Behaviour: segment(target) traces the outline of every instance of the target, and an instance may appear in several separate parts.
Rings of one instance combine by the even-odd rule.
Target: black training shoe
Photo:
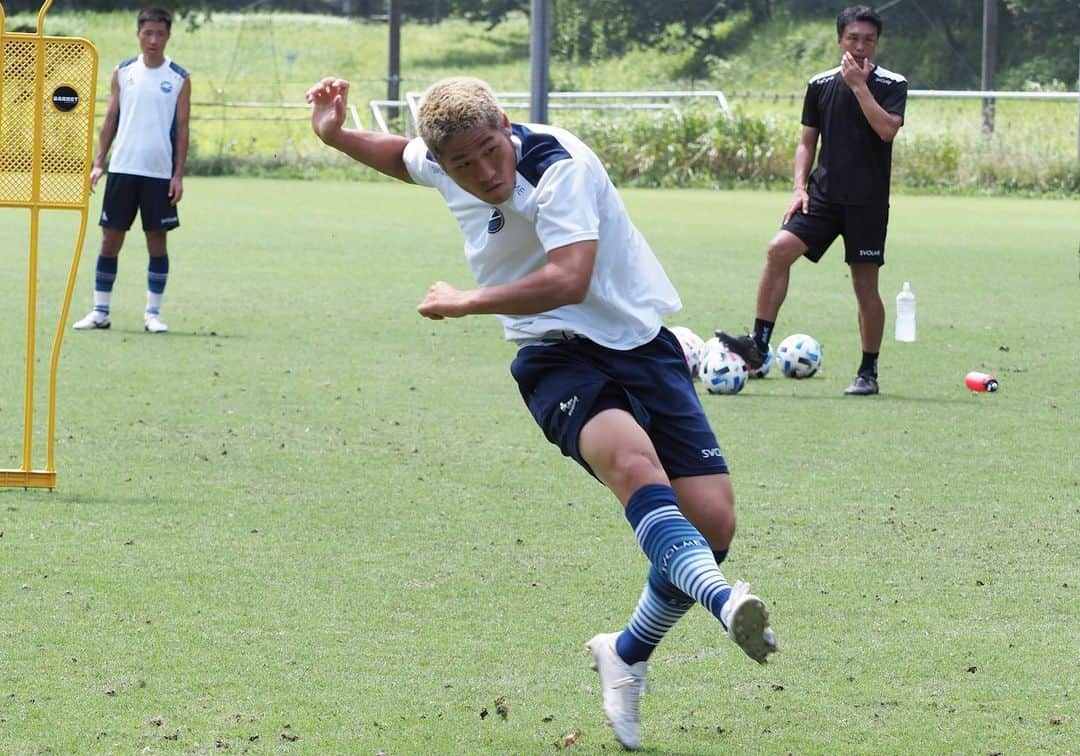
[[[879,393],[879,388],[877,380],[874,376],[866,375],[857,375],[854,381],[844,392],[845,395],[875,395]]]
[[[763,365],[767,355],[767,351],[762,351],[751,335],[733,336],[718,329],[715,334],[719,341],[732,352],[741,357],[745,362],[749,370],[755,370]]]

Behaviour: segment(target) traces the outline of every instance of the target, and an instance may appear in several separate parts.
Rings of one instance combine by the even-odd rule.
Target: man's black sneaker
[[[723,331],[718,330],[714,332],[718,339],[729,350],[742,358],[750,370],[754,370],[760,367],[765,362],[767,351],[762,351],[751,335],[733,336]]]
[[[845,395],[874,395],[879,393],[879,388],[877,380],[874,376],[866,375],[857,375],[854,381],[844,392]]]

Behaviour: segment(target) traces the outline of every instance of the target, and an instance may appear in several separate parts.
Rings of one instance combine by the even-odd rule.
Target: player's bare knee
[[[617,450],[612,456],[608,471],[612,486],[631,492],[648,484],[659,483],[668,484],[668,478],[654,452],[638,447]]]
[[[862,311],[871,313],[884,310],[884,304],[879,292],[876,280],[873,284],[869,285],[862,283],[855,283],[854,287],[854,291],[859,309]]]
[[[767,249],[766,256],[766,268],[779,272],[787,271],[801,255],[802,252],[794,248],[784,240],[780,238],[774,238],[770,243]]]
[[[736,532],[736,518],[733,508],[725,508],[717,513],[717,519],[713,534],[703,534],[714,549],[727,549],[730,545]]]
[[[696,518],[689,518],[695,525],[709,543],[713,549],[727,549],[733,540],[736,530],[736,519],[733,507],[727,502],[716,502],[705,508]]]

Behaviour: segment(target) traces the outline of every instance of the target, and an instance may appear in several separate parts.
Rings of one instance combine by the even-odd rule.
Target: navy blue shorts
[[[639,347],[625,351],[610,349],[580,337],[520,347],[510,370],[528,407],[547,439],[592,474],[591,467],[581,458],[577,441],[585,423],[603,409],[620,408],[631,413],[649,436],[669,479],[730,472],[704,411],[687,367],[683,351],[676,337],[664,327],[655,339]]]
[[[125,231],[130,230],[137,210],[141,216],[143,231],[170,230],[179,226],[177,207],[170,204],[169,191],[170,180],[120,173],[108,173],[99,226]]]
[[[811,194],[808,213],[796,212],[782,228],[796,235],[808,248],[804,255],[813,262],[818,262],[836,238],[842,235],[845,245],[845,260],[847,264],[872,263],[882,267],[884,263],[884,251],[889,211],[888,205],[855,206],[832,203]]]

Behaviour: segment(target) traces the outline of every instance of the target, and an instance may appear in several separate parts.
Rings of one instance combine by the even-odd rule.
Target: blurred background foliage
[[[648,0],[551,0],[553,27],[552,52],[559,58],[579,61],[622,55],[633,46],[645,45],[681,56],[683,75],[703,78],[727,55],[758,43],[758,32],[767,30],[778,21],[817,21],[834,18],[844,3],[833,0],[682,0],[670,4]],[[980,86],[983,4],[977,0],[888,0],[877,4],[885,22],[882,64],[889,68],[889,59],[904,60],[903,73],[919,88],[976,89]],[[998,0],[997,89],[1073,89],[1077,83],[1080,42],[1080,11],[1075,0]],[[194,2],[182,1],[171,5],[181,21],[193,30],[212,20],[213,12],[284,11],[384,19],[389,9],[389,0],[224,0]],[[399,0],[403,16],[408,22],[435,23],[448,18],[466,19],[492,29],[517,15],[530,12],[530,0]],[[53,11],[109,11],[135,9],[147,3],[111,0],[56,0]],[[4,2],[8,14],[38,9],[40,2]]]

